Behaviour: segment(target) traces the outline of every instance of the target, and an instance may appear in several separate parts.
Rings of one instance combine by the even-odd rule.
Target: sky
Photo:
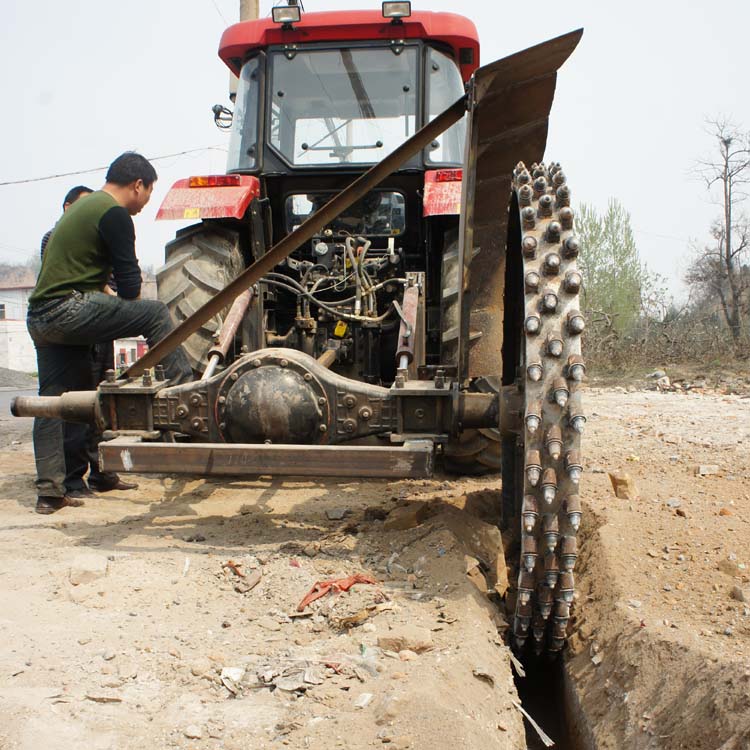
[[[459,12],[473,20],[479,29],[483,64],[579,27],[585,28],[582,42],[559,73],[545,158],[561,162],[573,191],[573,203],[585,202],[605,210],[609,198],[617,198],[630,213],[641,258],[680,296],[682,279],[693,245],[707,242],[709,227],[719,208],[694,174],[695,160],[711,155],[714,144],[706,129],[706,120],[727,116],[743,130],[750,128],[746,31],[750,23],[750,3],[732,0],[717,4],[694,0],[613,3],[593,0],[515,4],[494,0],[413,0],[413,9]],[[216,53],[223,28],[238,20],[239,0],[67,0],[4,0],[0,40],[0,102],[0,182],[29,179],[104,166],[123,150],[136,149],[149,158],[182,153],[154,161],[159,177],[151,202],[136,219],[137,251],[143,266],[163,263],[163,246],[185,222],[155,221],[156,211],[174,180],[196,174],[221,174],[225,168],[228,134],[213,126],[211,105],[228,103],[228,72]],[[64,194],[76,183],[101,188],[105,172],[0,187],[0,262],[23,262],[38,251],[40,237],[58,219]],[[380,0],[304,0],[305,11],[380,7]],[[261,0],[261,15],[268,15],[273,2]]]

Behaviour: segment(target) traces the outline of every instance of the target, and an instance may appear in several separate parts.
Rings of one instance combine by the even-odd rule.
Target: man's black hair
[[[147,188],[157,180],[157,174],[151,163],[143,156],[135,152],[125,152],[114,160],[109,167],[106,176],[106,182],[122,186],[126,186],[140,179]]]
[[[82,195],[92,193],[92,189],[83,185],[79,185],[70,189],[66,195],[63,202],[63,210],[67,204],[73,204]]]

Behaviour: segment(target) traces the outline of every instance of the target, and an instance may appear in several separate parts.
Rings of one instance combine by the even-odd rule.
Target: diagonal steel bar
[[[157,364],[204,324],[208,320],[232,303],[237,296],[259,281],[261,277],[288,256],[297,248],[317,234],[343,211],[359,200],[368,192],[415,154],[427,146],[439,135],[464,116],[466,109],[466,97],[462,97],[395,150],[382,161],[376,164],[284,238],[160,341],[126,371],[124,377],[135,377]]]

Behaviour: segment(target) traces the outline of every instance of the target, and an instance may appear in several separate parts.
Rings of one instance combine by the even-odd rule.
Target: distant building
[[[10,369],[29,373],[37,371],[36,355],[33,343],[26,327],[26,313],[28,305],[28,298],[33,290],[35,285],[22,284],[13,286],[0,286],[0,366]]]

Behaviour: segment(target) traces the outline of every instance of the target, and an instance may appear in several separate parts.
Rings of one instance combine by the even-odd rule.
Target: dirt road
[[[0,715],[0,748],[140,748],[144,747],[213,748],[512,748],[526,747],[500,605],[503,565],[495,559],[499,480],[454,482],[446,480],[385,482],[260,479],[228,483],[143,476],[137,491],[106,496],[48,518],[33,514],[33,459],[27,426],[19,444],[0,448]],[[583,745],[604,748],[747,748],[750,737],[750,603],[739,601],[750,588],[750,462],[742,446],[750,427],[748,401],[743,398],[594,390],[589,395],[584,499],[588,509],[568,670],[582,714],[574,716]],[[297,611],[302,599],[317,581],[367,575],[377,583],[355,582],[347,593],[330,594]],[[606,470],[628,471],[638,485],[639,500],[615,499]],[[701,464],[711,473],[696,478],[692,467]]]

